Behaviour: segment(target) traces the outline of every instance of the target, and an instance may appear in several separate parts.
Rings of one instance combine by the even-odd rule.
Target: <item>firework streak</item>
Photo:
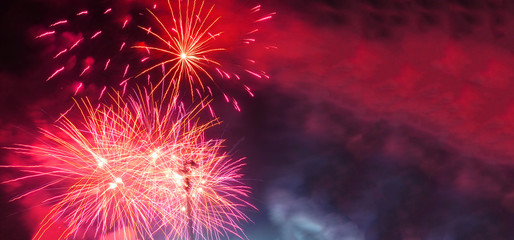
[[[124,229],[132,229],[142,239],[152,239],[159,234],[167,239],[219,239],[233,234],[241,238],[246,238],[238,223],[249,219],[239,210],[243,206],[252,206],[244,200],[250,190],[240,182],[242,176],[239,172],[243,159],[233,160],[222,150],[223,139],[205,140],[204,131],[219,123],[215,120],[200,124],[198,118],[207,103],[199,104],[187,110],[175,95],[169,102],[156,101],[145,89],[138,89],[125,101],[119,92],[109,94],[110,103],[94,107],[88,99],[75,100],[83,120],[76,123],[72,117],[64,116],[55,124],[55,130],[42,129],[43,145],[22,145],[12,148],[16,151],[46,160],[40,165],[28,165],[2,166],[6,168],[15,168],[27,174],[4,183],[21,182],[38,178],[47,183],[14,199],[18,199],[39,191],[52,190],[52,196],[44,201],[52,208],[41,223],[33,239],[47,239],[46,232],[58,223],[63,223],[66,227],[58,239],[83,239],[89,236],[102,237],[108,233],[117,231],[121,238],[126,238]]]
[[[110,80],[115,76],[120,79],[121,84],[124,88],[125,80],[130,64],[120,61],[126,58],[122,51],[127,43],[125,40],[130,33],[127,27],[132,16],[118,12],[114,13],[112,8],[107,8],[104,10],[81,10],[72,16],[56,21],[44,28],[41,33],[34,38],[39,42],[47,43],[47,54],[52,66],[49,68],[54,68],[45,81],[53,81],[58,78],[76,81],[79,84],[74,87],[74,95],[77,95],[79,91],[85,85],[92,84],[91,80],[95,79],[97,84],[101,84],[105,87],[106,82],[100,83],[97,77],[93,78],[91,76],[97,74],[107,74],[111,75]]]

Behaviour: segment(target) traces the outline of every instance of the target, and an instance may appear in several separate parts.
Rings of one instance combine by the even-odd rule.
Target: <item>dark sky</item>
[[[212,104],[223,123],[212,133],[227,139],[227,144],[237,157],[246,156],[245,183],[254,189],[249,201],[259,209],[245,211],[254,222],[243,226],[249,239],[257,240],[424,239],[514,239],[514,45],[514,2],[506,0],[434,1],[411,0],[283,1],[215,1],[217,13],[224,17],[217,26],[229,37],[220,39],[218,44],[230,46],[220,58],[227,68],[238,69],[246,57],[257,60],[253,68],[265,71],[270,78],[258,78],[243,74],[240,84],[221,80],[221,90],[238,100],[241,113],[225,102],[219,91]],[[72,1],[19,0],[3,3],[1,11],[0,70],[0,145],[31,144],[38,137],[37,128],[51,125],[60,114],[68,109],[77,86],[83,84],[76,96],[97,98],[104,85],[118,88],[126,65],[131,63],[130,74],[141,70],[138,53],[134,50],[118,51],[121,41],[133,46],[146,37],[135,25],[152,22],[138,14],[154,2],[144,0]],[[11,198],[31,187],[23,184],[8,184],[0,186],[0,239],[29,239],[44,215],[40,197],[9,202]],[[252,47],[239,47],[242,32],[252,30],[256,16],[247,13],[256,4],[262,4],[263,13],[277,12],[270,21],[258,25],[261,30],[255,34],[257,41]],[[52,59],[62,46],[95,33],[99,29],[103,30],[99,38],[88,42],[66,57]],[[0,163],[7,164],[32,160],[6,149],[0,149]],[[54,37],[33,39],[60,19],[71,19]],[[52,72],[64,65],[72,68],[46,82]],[[2,169],[2,180],[14,177],[19,173]],[[112,56],[111,71],[102,71],[105,60]],[[86,64],[97,66],[83,76],[78,76]],[[132,23],[122,32],[119,27],[128,15]],[[87,8],[91,13],[82,19],[74,14]],[[250,86],[256,97],[249,97],[242,84]],[[101,13],[111,6],[112,15],[105,16]],[[131,79],[129,89],[138,83]]]

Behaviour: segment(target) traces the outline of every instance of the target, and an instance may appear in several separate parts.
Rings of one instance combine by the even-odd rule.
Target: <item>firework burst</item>
[[[220,90],[219,81],[215,81],[215,75],[222,79],[240,79],[239,75],[230,71],[223,70],[224,66],[216,55],[231,49],[220,41],[224,32],[216,30],[215,26],[219,23],[221,16],[216,16],[213,5],[209,5],[202,1],[191,0],[175,1],[168,0],[169,16],[159,17],[155,10],[148,10],[157,26],[153,27],[139,27],[153,37],[153,41],[149,41],[133,47],[145,51],[149,56],[142,59],[144,61],[151,57],[156,60],[151,66],[139,73],[136,77],[143,75],[155,69],[161,70],[163,76],[153,89],[164,85],[166,95],[170,89],[178,90],[184,81],[188,85],[191,96],[198,94],[201,98],[204,93],[213,94],[209,83],[213,84]],[[268,77],[264,72],[252,70],[248,68],[239,66],[243,71],[257,78]],[[255,29],[245,34],[241,42],[245,45],[249,45],[255,42],[255,38],[249,37],[259,30]],[[272,13],[260,18],[252,23],[259,23],[272,18]],[[224,94],[226,100],[233,103],[235,108],[239,110],[238,102]],[[260,4],[250,10],[250,14],[257,14],[261,9]],[[248,86],[244,85],[246,91],[253,97],[253,94]],[[255,63],[255,60],[245,59],[245,62]],[[203,80],[208,79],[208,83]]]
[[[191,239],[220,238],[232,233],[243,239],[244,234],[238,224],[241,220],[247,221],[247,217],[240,211],[241,206],[252,206],[244,200],[250,190],[240,182],[242,176],[238,170],[244,165],[241,160],[231,160],[227,154],[221,151],[223,140],[205,140],[204,131],[218,123],[215,119],[200,125],[198,117],[205,104],[197,105],[187,110],[175,95],[168,103],[157,101],[145,90],[140,89],[125,102],[119,92],[110,95],[111,103],[94,107],[87,98],[76,102],[84,120],[78,125],[69,117],[62,117],[55,125],[55,131],[42,129],[43,145],[24,145],[13,148],[19,152],[47,159],[46,164],[5,166],[18,169],[28,174],[4,183],[21,182],[36,178],[45,179],[47,183],[14,199],[25,197],[35,192],[51,189],[53,196],[44,200],[51,208],[33,239],[46,239],[45,233],[57,223],[63,223],[66,227],[58,239],[106,236],[109,232],[120,231],[127,236],[130,232],[123,233],[123,229],[133,229],[140,237],[153,239],[157,233],[163,233],[169,239]]]

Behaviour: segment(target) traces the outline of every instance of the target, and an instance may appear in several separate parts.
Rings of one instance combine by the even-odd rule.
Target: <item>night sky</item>
[[[242,73],[240,83],[222,78],[212,105],[222,123],[210,131],[209,136],[226,138],[226,145],[234,157],[247,157],[243,181],[253,189],[249,201],[259,209],[245,209],[253,223],[241,223],[250,240],[426,239],[431,240],[514,239],[514,79],[514,2],[507,0],[369,0],[365,1],[349,0],[298,1],[207,0],[223,18],[215,28],[224,32],[217,44],[229,46],[226,52],[218,56],[226,67],[235,71],[250,64],[243,63],[247,57],[257,61],[250,67],[265,71],[270,78],[258,78]],[[139,15],[155,2],[150,0],[74,1],[46,0],[20,0],[2,3],[0,11],[0,146],[7,147],[17,144],[33,144],[40,135],[36,129],[49,126],[70,107],[78,84],[83,84],[75,96],[97,99],[104,86],[118,88],[126,65],[131,64],[130,75],[145,68],[139,61],[141,53],[128,47],[122,52],[118,52],[121,42],[136,46],[148,36],[135,26],[151,23],[149,17]],[[13,202],[8,200],[31,189],[30,184],[0,184],[0,239],[30,239],[48,208],[42,201],[52,193],[44,192]],[[240,47],[242,32],[251,31],[256,16],[247,13],[256,4],[261,4],[264,13],[276,12],[272,19],[258,25],[260,31],[254,35],[257,41],[249,47]],[[100,28],[103,33],[65,57],[52,59],[62,46],[92,35]],[[3,148],[0,152],[0,164],[31,163],[35,160]],[[49,25],[61,19],[71,19],[56,36],[34,39],[49,29]],[[11,169],[0,169],[1,180],[11,179],[21,174]],[[224,101],[222,91],[239,101],[240,112]],[[64,65],[72,68],[46,82],[53,71]],[[127,89],[146,84],[146,79],[129,81]],[[132,17],[129,26],[122,32],[119,27],[127,16]],[[110,71],[103,71],[105,59],[113,58]],[[78,76],[85,65],[97,66],[82,76]],[[88,8],[90,15],[79,18],[75,13]],[[251,98],[242,85],[249,86],[255,96]],[[107,16],[101,13],[111,7],[113,13]]]

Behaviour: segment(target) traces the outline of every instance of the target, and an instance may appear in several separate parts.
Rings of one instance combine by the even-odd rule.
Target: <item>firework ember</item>
[[[107,6],[98,7],[93,4],[88,4],[94,9],[90,11],[85,9],[75,10],[74,14],[70,15],[65,19],[60,19],[51,23],[39,30],[34,38],[36,42],[44,44],[47,49],[45,55],[49,60],[51,72],[49,72],[46,81],[59,79],[74,79],[83,82],[85,87],[90,84],[101,84],[100,88],[107,85],[113,86],[116,83],[111,83],[113,78],[117,78],[121,81],[125,80],[126,70],[119,66],[127,65],[125,58],[124,46],[131,40],[130,33],[126,27],[133,16],[119,9],[114,9]],[[109,75],[104,82],[99,82],[99,76],[104,76]],[[92,75],[96,77],[92,80]]]
[[[223,139],[207,140],[203,132],[218,123],[216,119],[200,125],[198,117],[208,102],[204,102],[187,110],[177,96],[165,103],[157,100],[144,89],[139,89],[125,101],[119,92],[110,93],[110,104],[104,104],[94,107],[88,99],[77,100],[76,104],[82,116],[82,121],[78,123],[69,115],[63,116],[55,125],[55,129],[42,129],[42,145],[22,145],[12,149],[45,160],[45,164],[5,166],[3,167],[17,169],[27,174],[4,183],[21,182],[39,178],[47,183],[14,199],[27,197],[36,192],[47,191],[53,194],[44,202],[52,208],[42,221],[34,239],[47,239],[46,233],[58,223],[63,223],[66,227],[58,239],[100,237],[112,232],[132,229],[142,238],[153,239],[156,233],[164,233],[167,239],[219,239],[230,234],[246,238],[238,222],[248,220],[239,208],[251,205],[244,200],[250,190],[240,182],[242,176],[238,170],[244,165],[241,160],[232,160],[222,149]]]
[[[175,81],[178,89],[182,81],[187,80],[191,88],[191,94],[193,94],[194,85],[198,84],[203,90],[204,86],[201,80],[201,74],[212,80],[214,79],[205,68],[208,65],[220,66],[218,62],[207,57],[209,53],[226,50],[222,48],[210,48],[210,43],[222,32],[214,33],[210,32],[214,24],[218,21],[220,17],[212,17],[211,14],[214,6],[206,7],[204,2],[191,1],[187,0],[185,4],[178,1],[178,9],[172,8],[172,3],[168,0],[168,5],[172,20],[171,26],[168,25],[153,12],[148,10],[165,34],[160,35],[149,28],[139,27],[158,39],[163,47],[153,46],[135,46],[135,48],[141,48],[150,52],[153,50],[165,54],[169,57],[145,70],[138,75],[141,75],[156,68],[171,65],[162,78],[158,85],[159,85],[166,79],[170,78]],[[168,82],[166,88],[168,92],[173,83]]]

